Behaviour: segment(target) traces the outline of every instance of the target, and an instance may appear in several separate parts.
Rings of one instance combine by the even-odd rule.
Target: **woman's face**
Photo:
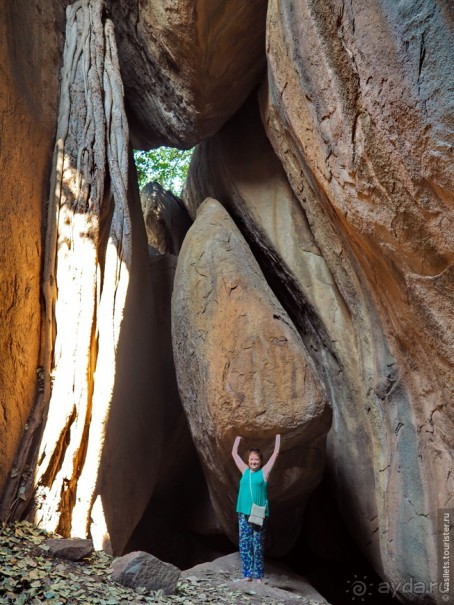
[[[259,455],[253,452],[249,454],[248,461],[249,468],[253,471],[258,471],[261,467],[261,461]]]

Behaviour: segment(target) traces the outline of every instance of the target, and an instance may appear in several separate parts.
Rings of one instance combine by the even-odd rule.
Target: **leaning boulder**
[[[142,587],[152,591],[162,590],[166,594],[174,594],[176,590],[177,585],[181,572],[178,568],[168,563],[162,561],[150,554],[142,551],[137,551],[128,554],[115,560],[112,566],[113,571],[112,578],[123,585],[132,588],[137,588]]]
[[[331,420],[331,410],[312,361],[296,329],[268,285],[246,242],[225,209],[215,199],[207,199],[200,208],[196,221],[188,232],[179,256],[172,300],[172,325],[174,354],[180,393],[207,479],[214,507],[221,523],[231,539],[236,540],[234,513],[238,472],[229,455],[235,435],[240,435],[260,446],[272,445],[275,433],[283,434],[282,452],[278,461],[281,471],[274,474],[272,486],[279,494],[279,501],[273,502],[273,490],[271,496],[274,527],[280,527],[273,541],[274,553],[286,551],[292,544],[306,499],[321,479],[324,465],[324,442]],[[293,527],[293,531],[284,531],[284,526]]]

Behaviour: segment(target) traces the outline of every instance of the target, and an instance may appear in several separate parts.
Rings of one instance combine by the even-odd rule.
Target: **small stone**
[[[143,587],[150,591],[158,591],[162,590],[164,594],[174,594],[181,574],[181,570],[171,564],[162,561],[147,552],[137,551],[128,554],[115,560],[112,565],[113,572],[112,579],[125,586],[132,588]]]
[[[88,539],[47,539],[45,543],[53,556],[59,558],[65,559],[73,561],[78,561],[92,554],[93,550],[93,545],[92,540]]]

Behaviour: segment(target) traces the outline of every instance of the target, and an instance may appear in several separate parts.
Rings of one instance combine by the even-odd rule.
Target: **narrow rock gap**
[[[170,321],[170,302],[173,286],[173,277],[180,248],[192,221],[180,196],[182,191],[193,150],[183,151],[168,146],[147,151],[134,150],[134,155],[147,238],[149,259],[149,271],[156,307],[149,312],[157,315],[156,319],[159,323],[160,353],[160,379],[165,385],[166,398],[163,421],[163,451],[155,487],[143,514],[124,549],[124,553],[138,550],[144,550],[183,569],[235,551],[236,547],[222,534],[211,509],[208,489],[179,396],[173,360]],[[201,507],[209,519],[208,524],[201,516]]]

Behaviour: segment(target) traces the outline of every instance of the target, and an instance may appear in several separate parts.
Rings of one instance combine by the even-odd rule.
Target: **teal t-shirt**
[[[254,472],[247,468],[240,479],[236,510],[237,513],[242,513],[246,515],[250,515],[252,506],[253,503],[259,506],[266,506],[266,516],[269,516],[269,509],[267,497],[267,482],[265,481],[262,468]]]

